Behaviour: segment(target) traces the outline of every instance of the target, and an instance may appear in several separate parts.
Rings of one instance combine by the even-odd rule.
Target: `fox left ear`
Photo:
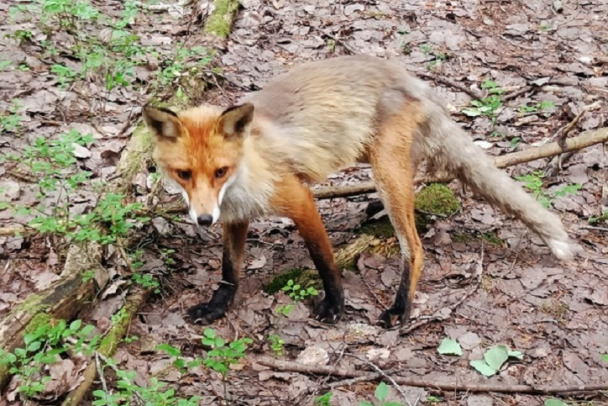
[[[244,104],[230,107],[223,112],[219,120],[219,128],[223,134],[229,137],[239,137],[243,135],[253,119],[254,107],[252,103],[246,103]]]
[[[149,128],[153,131],[156,136],[170,139],[174,139],[182,135],[183,128],[181,122],[175,113],[168,109],[149,106],[144,106],[142,109],[142,113],[144,120]]]

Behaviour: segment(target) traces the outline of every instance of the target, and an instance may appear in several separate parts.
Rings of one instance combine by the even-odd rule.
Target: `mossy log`
[[[354,269],[356,261],[360,254],[371,249],[380,244],[380,240],[376,237],[368,234],[361,234],[356,239],[345,246],[335,251],[334,256],[336,265],[340,269]],[[312,286],[312,287],[321,288],[321,282],[317,271],[297,268],[293,268],[282,272],[274,277],[266,286],[264,290],[269,294],[273,294],[281,290],[287,283],[290,279],[297,283],[307,287]]]
[[[10,311],[0,322],[0,348],[11,351],[23,344],[23,336],[26,332],[35,330],[40,324],[53,319],[63,319],[70,320],[74,318],[91,303],[94,297],[96,287],[102,288],[110,277],[100,265],[102,253],[102,247],[98,244],[89,243],[85,246],[73,244],[68,250],[64,267],[59,280],[55,281],[49,288],[31,295],[23,302]],[[123,194],[127,192],[135,175],[139,172],[149,153],[151,143],[149,133],[140,126],[133,134],[122,156],[117,168],[118,176],[108,186],[108,191],[119,194]],[[6,384],[9,376],[8,370],[4,367],[0,367],[0,389]],[[85,281],[82,274],[87,271],[94,271],[94,280]]]
[[[124,306],[119,312],[120,317],[112,326],[106,335],[101,341],[98,353],[104,357],[111,357],[114,353],[125,335],[134,316],[144,301],[150,289],[136,288],[126,297]],[[61,406],[74,406],[80,404],[92,385],[97,375],[97,366],[95,362],[90,362],[83,374],[83,380],[78,387],[73,390],[63,402]]]
[[[226,38],[230,35],[231,28],[240,4],[239,0],[215,0],[213,3],[213,9],[206,22],[204,28],[205,33],[214,35],[220,38]]]

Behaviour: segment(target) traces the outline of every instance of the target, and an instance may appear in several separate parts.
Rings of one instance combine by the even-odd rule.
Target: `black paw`
[[[378,324],[385,328],[390,328],[407,324],[409,321],[409,312],[398,309],[391,307],[382,313],[378,322]]]
[[[333,324],[338,322],[341,319],[344,312],[344,298],[334,299],[330,299],[326,296],[319,304],[315,310],[316,319],[322,322]]]
[[[212,323],[216,320],[225,316],[227,309],[223,306],[215,305],[211,303],[201,303],[188,309],[187,313],[192,323],[207,325]]]

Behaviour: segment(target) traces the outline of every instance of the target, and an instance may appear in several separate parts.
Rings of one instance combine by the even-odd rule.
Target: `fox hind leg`
[[[419,124],[423,119],[417,104],[412,102],[404,108],[401,113],[388,119],[377,134],[369,152],[369,157],[380,198],[389,214],[390,219],[395,229],[402,253],[400,265],[402,276],[393,305],[381,315],[379,323],[387,328],[406,323],[409,319],[412,303],[423,266],[423,251],[421,242],[415,227],[414,206],[415,201],[414,192],[414,165],[411,158],[411,147]]]

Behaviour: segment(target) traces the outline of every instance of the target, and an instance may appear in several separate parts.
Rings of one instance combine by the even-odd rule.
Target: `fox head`
[[[227,189],[236,179],[242,155],[243,141],[250,131],[254,108],[252,104],[248,103],[223,110],[210,106],[203,106],[177,113],[167,109],[145,106],[142,110],[144,120],[155,136],[154,159],[164,174],[180,186],[184,197],[189,207],[189,213],[194,223],[200,226],[208,226],[214,224],[220,217],[222,200]]]

